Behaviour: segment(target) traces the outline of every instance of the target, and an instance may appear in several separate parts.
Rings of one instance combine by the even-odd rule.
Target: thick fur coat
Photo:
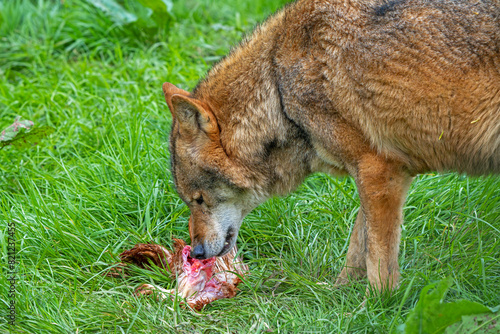
[[[179,194],[191,209],[190,228],[194,256],[201,258],[224,254],[233,247],[244,215],[271,196],[285,194],[296,188],[308,174],[320,171],[341,175],[349,174],[355,179],[359,192],[361,205],[352,234],[345,267],[338,279],[339,283],[367,275],[370,283],[379,289],[396,286],[399,277],[398,254],[403,203],[413,176],[429,171],[456,171],[473,175],[500,173],[500,3],[495,0],[303,0],[291,4],[271,17],[210,71],[191,94],[166,82],[162,88],[174,119],[170,142],[173,175]]]

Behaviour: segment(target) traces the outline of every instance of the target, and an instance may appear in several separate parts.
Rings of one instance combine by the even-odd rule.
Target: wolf
[[[419,173],[451,171],[473,175],[498,174],[500,170],[500,3],[495,0],[300,0],[286,6],[270,17],[209,71],[191,93],[168,83],[163,84],[163,92],[173,118],[169,147],[172,173],[178,194],[190,209],[189,228],[192,246],[192,257],[203,259],[226,254],[235,244],[243,218],[252,210],[271,196],[292,192],[310,173],[321,172],[353,176],[359,193],[360,206],[350,239],[346,262],[337,280],[338,285],[367,276],[370,285],[379,290],[392,289],[397,286],[399,277],[398,254],[404,202],[413,177]]]

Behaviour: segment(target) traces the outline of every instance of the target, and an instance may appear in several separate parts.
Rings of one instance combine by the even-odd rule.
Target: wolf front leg
[[[367,250],[366,243],[366,223],[362,208],[360,208],[351,234],[349,246],[347,254],[346,265],[342,270],[337,279],[336,286],[348,284],[352,280],[356,280],[366,276],[366,254]]]
[[[399,277],[399,270],[398,257],[400,238],[400,226],[403,220],[403,214],[402,209],[412,178],[405,170],[402,164],[386,160],[382,157],[370,154],[359,160],[355,177],[361,202],[361,206],[351,238],[348,253],[346,266],[339,278],[341,284],[349,276],[355,278],[363,275],[365,269],[370,284],[379,291],[393,289],[398,285]]]

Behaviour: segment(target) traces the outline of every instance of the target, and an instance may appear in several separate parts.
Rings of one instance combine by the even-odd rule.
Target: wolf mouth
[[[225,255],[230,249],[232,245],[233,241],[234,233],[232,228],[230,228],[227,233],[225,240],[224,245],[221,251],[217,256],[219,257]]]

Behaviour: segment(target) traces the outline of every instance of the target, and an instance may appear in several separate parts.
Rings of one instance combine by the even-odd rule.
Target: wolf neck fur
[[[193,93],[194,96],[208,104],[217,119],[220,129],[221,143],[229,158],[240,165],[258,188],[267,195],[284,194],[298,186],[311,171],[311,163],[314,153],[305,133],[285,115],[280,97],[279,87],[275,73],[274,54],[277,47],[276,39],[279,26],[283,24],[283,19],[286,9],[271,18],[262,26],[257,28],[254,33],[209,72],[205,80],[201,81]],[[299,146],[290,139],[292,137],[302,139]],[[293,171],[283,166],[296,166]],[[293,147],[287,143],[295,143]]]

